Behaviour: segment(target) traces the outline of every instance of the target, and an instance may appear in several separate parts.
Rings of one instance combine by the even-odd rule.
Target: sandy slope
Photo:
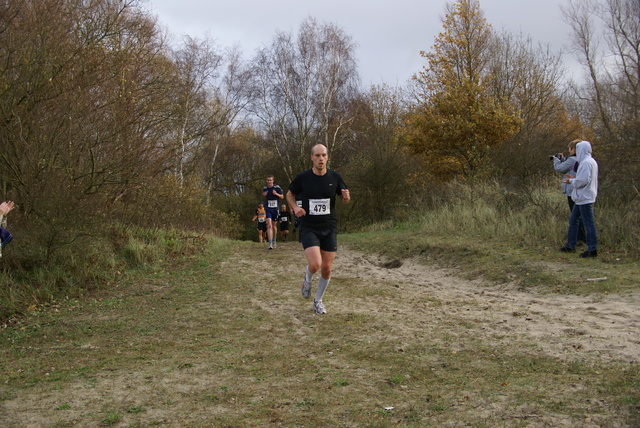
[[[507,343],[514,341],[531,340],[544,352],[552,356],[568,360],[578,358],[593,357],[603,360],[639,361],[640,355],[640,297],[637,293],[626,295],[569,296],[518,291],[512,286],[496,287],[485,283],[481,280],[469,281],[456,276],[454,271],[424,265],[412,260],[390,261],[368,256],[346,249],[341,249],[335,263],[335,275],[342,277],[365,278],[372,283],[393,283],[405,297],[403,301],[409,303],[393,309],[415,319],[414,311],[422,312],[419,318],[428,322],[440,322],[445,319],[449,322],[476,326],[475,335],[487,337]],[[424,309],[410,302],[420,302],[425,296],[442,301],[442,305]]]

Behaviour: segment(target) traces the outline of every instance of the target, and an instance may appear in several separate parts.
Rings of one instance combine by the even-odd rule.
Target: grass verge
[[[601,249],[598,258],[580,259],[577,253],[560,253],[558,249],[562,243],[544,243],[533,246],[522,245],[517,236],[510,238],[473,235],[461,227],[449,233],[443,233],[438,224],[428,225],[421,223],[406,223],[398,226],[392,225],[386,228],[379,226],[370,231],[343,235],[340,241],[353,248],[367,253],[380,254],[390,259],[401,259],[412,258],[424,263],[456,269],[461,276],[471,279],[481,277],[497,283],[512,283],[522,290],[532,289],[541,292],[582,295],[593,293],[624,293],[639,290],[640,264],[625,254]]]
[[[130,271],[109,289],[99,290],[82,299],[71,299],[46,307],[36,308],[14,325],[0,329],[0,426],[33,426],[298,426],[427,427],[456,426],[497,427],[566,426],[570,427],[633,426],[640,424],[640,372],[637,364],[621,361],[607,363],[591,358],[567,360],[548,356],[526,337],[510,337],[506,343],[478,334],[485,327],[476,320],[463,318],[444,302],[417,289],[420,305],[409,305],[404,294],[391,284],[369,285],[364,272],[332,278],[329,315],[314,316],[309,302],[298,295],[304,259],[297,242],[281,243],[275,252],[253,242],[210,240],[202,253],[187,254],[167,262]],[[340,242],[366,250],[375,249],[393,257],[419,257],[456,267],[465,275],[490,274],[489,262],[506,271],[505,281],[518,269],[515,262],[503,262],[516,251],[501,255],[488,242],[474,248],[429,239],[408,229],[342,236]],[[568,294],[572,287],[559,281],[553,286]],[[570,259],[558,263],[570,266]]]

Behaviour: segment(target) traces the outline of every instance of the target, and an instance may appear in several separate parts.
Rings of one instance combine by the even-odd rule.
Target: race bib
[[[265,218],[260,217],[259,219],[258,217],[258,221],[259,223],[263,223],[265,222]]]
[[[309,215],[330,215],[330,198],[324,199],[309,199]]]
[[[281,221],[285,222],[288,221],[287,217],[285,216],[280,218],[281,220]]]
[[[276,200],[268,200],[267,203],[268,208],[277,208],[278,201]]]

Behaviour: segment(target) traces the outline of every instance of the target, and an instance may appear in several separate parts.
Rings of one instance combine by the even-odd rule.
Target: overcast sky
[[[402,85],[415,73],[421,70],[425,62],[418,52],[430,49],[438,33],[442,31],[445,0],[146,0],[148,9],[169,32],[177,38],[184,34],[200,38],[208,34],[221,47],[240,46],[246,59],[252,58],[257,47],[269,44],[278,30],[296,33],[302,21],[311,15],[320,23],[332,23],[342,28],[358,46],[356,53],[360,76],[365,87],[371,84],[387,83],[391,85]],[[480,0],[480,5],[489,23],[496,29],[527,34],[536,42],[549,43],[555,52],[563,52],[567,47],[570,29],[562,19],[560,4],[565,5],[568,0]],[[575,59],[566,53],[562,59],[572,75],[578,74]]]

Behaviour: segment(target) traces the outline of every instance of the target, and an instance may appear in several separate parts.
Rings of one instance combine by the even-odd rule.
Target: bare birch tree
[[[295,173],[305,167],[310,146],[316,143],[324,143],[331,151],[341,145],[341,133],[351,119],[347,112],[346,102],[354,93],[357,87],[358,79],[354,55],[355,45],[343,30],[332,24],[319,24],[314,18],[308,18],[302,23],[296,38],[292,33],[278,32],[270,45],[259,50],[255,59],[255,82],[254,86],[256,101],[252,109],[264,128],[268,139],[281,162],[288,180],[292,179]]]
[[[172,170],[182,183],[186,177],[197,177],[208,190],[209,195],[216,191],[226,192],[235,185],[247,181],[240,164],[230,165],[232,159],[237,159],[235,155],[243,146],[235,134],[246,135],[246,108],[251,96],[251,71],[248,65],[243,62],[240,50],[237,47],[218,51],[208,39],[200,40],[186,37],[183,46],[174,53],[176,72],[175,96],[172,133],[174,160]],[[247,149],[244,155],[251,158],[251,150]]]
[[[509,102],[518,113],[522,121],[518,131],[510,138],[492,151],[491,156],[495,165],[495,173],[502,177],[515,178],[520,182],[527,178],[549,173],[548,155],[566,147],[567,142],[582,135],[582,127],[578,120],[567,112],[563,99],[563,71],[560,55],[551,51],[550,47],[540,44],[535,44],[531,38],[521,33],[515,34],[505,32],[498,35],[492,49],[490,71],[492,76],[491,89],[498,98]],[[519,161],[513,162],[514,153],[518,153]]]
[[[573,47],[586,72],[587,83],[574,86],[576,95],[587,108],[581,110],[584,119],[593,128],[595,136],[594,149],[600,152],[599,160],[603,178],[610,177],[616,181],[630,185],[616,186],[617,192],[628,193],[632,198],[638,195],[640,164],[640,81],[640,0],[571,0],[563,10],[565,19],[573,30]]]
[[[199,153],[205,139],[214,126],[215,104],[210,102],[210,97],[214,94],[215,80],[223,57],[216,52],[209,40],[200,40],[185,36],[183,47],[175,52],[176,79],[175,108],[174,119],[177,123],[174,128],[175,148],[175,174],[182,183],[186,172],[187,163],[193,164]]]

